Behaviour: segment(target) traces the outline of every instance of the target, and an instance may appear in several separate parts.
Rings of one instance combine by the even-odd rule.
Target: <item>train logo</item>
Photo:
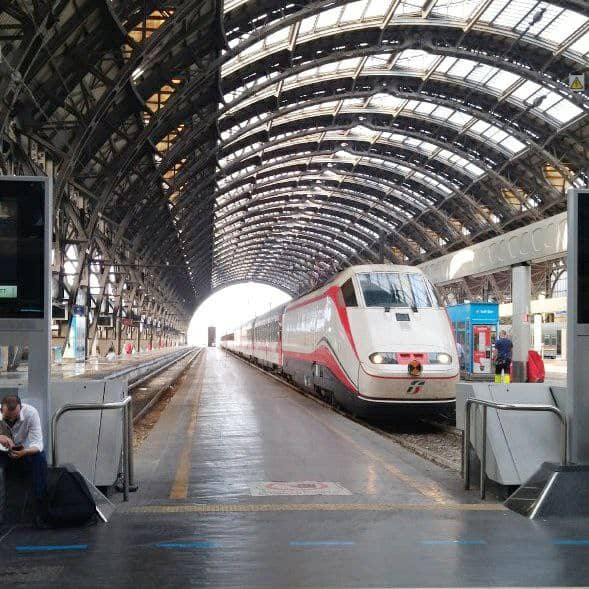
[[[423,366],[422,365],[418,360],[414,359],[409,362],[408,367],[408,372],[410,376],[417,377],[421,376],[423,370]]]
[[[425,385],[425,380],[413,380],[415,381],[411,381],[411,383],[406,392],[407,394],[411,395],[415,395],[421,392],[423,388]]]

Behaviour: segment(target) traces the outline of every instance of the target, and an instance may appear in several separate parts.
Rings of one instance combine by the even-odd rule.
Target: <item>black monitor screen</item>
[[[44,318],[44,204],[45,186],[43,182],[27,181],[0,180],[0,318]]]
[[[577,280],[577,322],[581,324],[589,324],[589,192],[581,192],[578,196],[578,244],[577,253],[578,257]]]

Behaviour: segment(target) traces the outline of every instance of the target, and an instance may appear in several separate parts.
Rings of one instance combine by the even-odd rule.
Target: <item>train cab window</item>
[[[357,299],[352,279],[351,278],[343,284],[341,288],[343,297],[346,307],[358,307]]]
[[[416,307],[421,308],[425,308],[432,307],[432,301],[430,297],[430,293],[423,275],[419,274],[408,274],[408,278],[410,283],[414,302]]]
[[[399,273],[390,272],[358,273],[358,277],[364,298],[365,303],[367,307],[410,307],[412,303],[409,290],[407,284],[404,284]]]

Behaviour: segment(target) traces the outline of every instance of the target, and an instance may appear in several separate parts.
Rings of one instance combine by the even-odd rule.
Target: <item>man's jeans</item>
[[[47,463],[44,451],[32,455],[28,455],[19,459],[12,459],[4,454],[0,454],[0,467],[4,468],[7,477],[18,473],[19,474],[24,472],[32,474],[33,489],[36,499],[42,499],[46,496],[47,490]]]

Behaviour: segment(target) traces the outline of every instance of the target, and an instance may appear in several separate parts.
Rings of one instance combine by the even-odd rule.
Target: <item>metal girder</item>
[[[319,133],[315,129],[304,128],[301,132],[287,138],[281,138],[256,145],[254,149],[231,161],[229,165],[223,168],[223,173],[230,174],[233,169],[247,168],[249,160],[261,159],[263,154],[268,154],[273,158],[289,152],[295,153],[297,149],[306,152],[314,149],[321,150],[332,144],[336,152],[342,142],[357,144],[369,144],[365,152],[375,155],[381,153],[385,155],[392,149],[397,153],[409,154],[417,163],[426,165],[430,162],[434,165],[448,168],[448,170],[440,172],[465,185],[471,184],[464,180],[473,178],[464,167],[464,161],[458,160],[440,159],[434,154],[421,151],[414,143],[401,143],[389,141],[385,138],[379,138],[372,142],[362,136],[350,134],[346,137],[318,139],[311,137],[308,142],[300,141],[307,136],[315,136]],[[475,159],[468,154],[454,148],[435,138],[427,138],[414,132],[406,136],[435,145],[441,150],[449,151],[483,170],[485,174],[518,196],[521,189],[507,178],[499,174],[481,159]],[[553,194],[553,199],[561,196],[545,182],[545,191],[547,195]],[[327,135],[329,131],[335,128],[352,130],[351,126],[337,126],[322,129],[320,133]],[[390,129],[380,127],[378,131],[390,133]],[[289,142],[298,139],[296,146]],[[495,198],[495,192],[493,192],[491,197]],[[480,181],[487,180],[483,176]],[[355,147],[355,151],[361,151]],[[460,176],[464,179],[460,182]]]
[[[193,87],[188,86],[182,90],[184,91],[182,92],[192,92],[196,89]],[[178,105],[173,105],[176,106]],[[170,106],[172,106],[171,104]]]
[[[22,36],[6,53],[11,70],[0,82],[6,100],[0,130],[3,137],[13,111],[17,114],[15,131],[37,140],[57,162],[56,193],[63,217],[58,243],[61,249],[68,240],[79,240],[91,251],[109,252],[118,259],[165,261],[177,255],[183,267],[154,274],[163,294],[181,308],[202,300],[213,286],[249,273],[300,290],[300,284],[288,281],[288,259],[300,262],[296,275],[311,283],[355,260],[377,260],[378,243],[386,243],[387,257],[416,261],[506,230],[562,209],[564,199],[558,181],[551,187],[541,172],[547,162],[570,182],[586,173],[589,133],[586,117],[562,128],[536,106],[515,102],[501,89],[492,90],[480,78],[460,79],[435,69],[398,68],[393,75],[357,69],[335,77],[304,76],[312,68],[355,57],[364,60],[382,53],[399,57],[403,51],[420,49],[439,56],[473,60],[549,89],[586,111],[589,105],[585,96],[572,93],[564,83],[569,72],[589,65],[570,49],[589,27],[553,44],[527,22],[510,30],[479,18],[493,2],[481,2],[469,21],[443,16],[436,0],[423,1],[419,15],[408,11],[399,19],[392,5],[386,16],[334,26],[308,39],[298,25],[351,3],[347,0],[310,0],[298,3],[251,0],[226,15],[225,31],[221,20],[223,4],[215,0],[191,0],[175,5],[160,29],[138,43],[126,34],[158,5],[155,0],[98,2],[61,0],[46,15],[41,4],[31,19],[19,5],[10,8],[16,23],[22,23]],[[488,122],[529,147],[519,156],[449,120],[413,111],[338,107],[330,113],[320,107],[331,100],[366,98],[385,92],[398,98],[436,105]],[[338,157],[338,137],[325,134],[359,124],[386,132],[403,133],[414,142],[405,144],[347,136],[349,157]],[[299,221],[293,199],[312,197],[321,179],[320,207],[311,211],[311,220],[291,233],[285,224]],[[147,100],[175,76],[182,78],[159,111],[146,114]],[[65,188],[75,184],[84,195],[85,218],[71,219]],[[247,123],[228,139],[224,129],[262,111],[271,111],[265,127]],[[420,138],[463,159],[456,161],[423,152],[413,140]],[[577,0],[549,2],[589,14],[589,6]],[[290,25],[288,43],[266,51]],[[483,175],[465,173],[464,160],[485,171]],[[531,14],[538,23],[540,3],[530,3]],[[302,105],[316,109],[311,117],[299,116]],[[229,104],[229,94],[242,86],[248,88]],[[29,120],[44,125],[28,131],[21,126]],[[321,180],[324,171],[331,170],[338,178]],[[269,97],[253,96],[275,85]],[[323,136],[316,140],[314,125],[323,127]],[[299,84],[287,80],[302,73]],[[277,136],[284,131],[292,135],[286,140]],[[234,60],[240,53],[249,63]],[[271,37],[267,45],[254,45]],[[89,255],[81,254],[81,267]]]

